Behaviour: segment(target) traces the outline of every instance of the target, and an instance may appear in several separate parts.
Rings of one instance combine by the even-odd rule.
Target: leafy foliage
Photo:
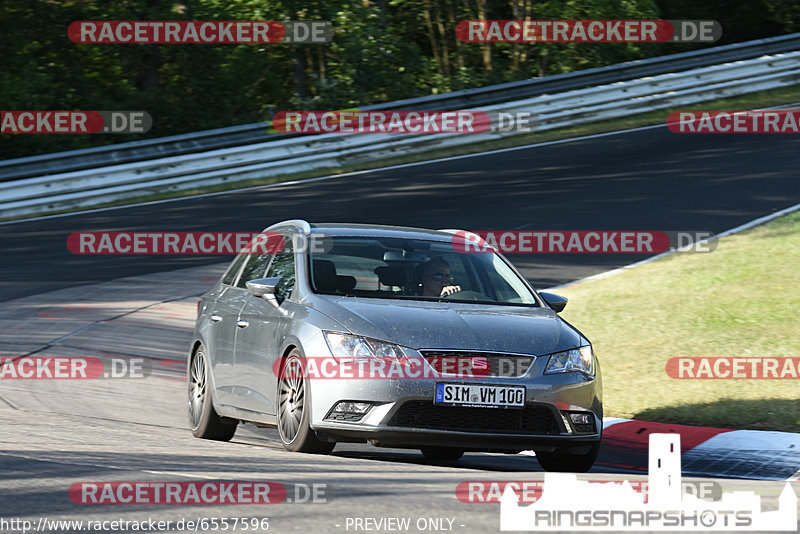
[[[483,0],[124,0],[4,0],[0,18],[2,75],[0,83],[3,110],[146,110],[155,120],[148,138],[268,120],[278,111],[290,109],[340,109],[573,71],[689,49],[697,45],[580,43],[494,44],[462,43],[455,38],[455,25],[463,19],[594,19],[713,18],[723,23],[725,43],[796,31],[800,25],[800,12],[793,0],[742,0],[733,11],[721,0],[511,0],[490,2]],[[313,45],[113,44],[75,44],[67,38],[67,26],[77,20],[330,20],[337,31],[331,43]],[[0,159],[141,139],[139,135],[0,135]]]

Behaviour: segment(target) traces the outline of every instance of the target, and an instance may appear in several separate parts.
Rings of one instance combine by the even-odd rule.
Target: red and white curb
[[[604,420],[603,444],[596,465],[600,466],[647,472],[649,437],[651,433],[677,433],[681,435],[682,460],[682,472],[689,475],[767,480],[800,481],[800,434],[783,432],[725,429],[608,418]]]

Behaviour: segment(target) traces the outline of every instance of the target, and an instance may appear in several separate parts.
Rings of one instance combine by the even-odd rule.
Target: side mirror
[[[551,293],[543,292],[539,292],[539,295],[543,298],[550,308],[554,310],[557,313],[561,312],[567,306],[568,299],[562,296]]]
[[[271,277],[269,278],[263,278],[251,280],[246,282],[246,288],[251,295],[264,298],[269,301],[270,300],[274,301],[275,297],[274,294],[277,286],[281,279],[281,277]]]

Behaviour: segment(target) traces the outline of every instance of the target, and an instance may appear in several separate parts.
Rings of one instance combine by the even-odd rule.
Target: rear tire
[[[424,457],[430,461],[437,462],[453,462],[459,460],[463,455],[465,451],[462,449],[446,447],[425,447],[420,449]]]
[[[556,452],[536,452],[536,457],[543,469],[550,472],[566,472],[583,473],[589,471],[594,464],[598,454],[600,445],[599,441],[592,445],[590,450],[586,453],[582,454],[572,454]]]
[[[200,345],[193,355],[187,370],[189,423],[192,433],[195,437],[220,441],[230,441],[236,432],[238,421],[221,418],[214,409],[208,378],[210,374],[210,369],[203,345]]]
[[[298,349],[293,349],[289,355],[283,360],[277,386],[277,423],[280,439],[285,449],[294,452],[321,454],[328,454],[335,448],[335,442],[326,442],[318,439],[309,422],[310,418],[311,402],[308,385],[304,371],[305,367],[302,355]]]

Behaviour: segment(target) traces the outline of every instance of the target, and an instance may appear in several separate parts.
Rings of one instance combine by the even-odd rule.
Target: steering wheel
[[[483,301],[487,301],[491,300],[486,296],[479,292],[468,290],[463,290],[439,297],[442,299],[447,299],[455,296],[455,298],[466,300]]]

